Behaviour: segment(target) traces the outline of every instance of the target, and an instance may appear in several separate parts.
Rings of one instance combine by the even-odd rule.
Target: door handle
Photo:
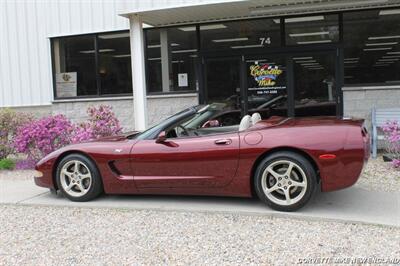
[[[216,140],[215,143],[217,145],[228,145],[232,143],[232,140],[230,139],[218,139],[220,140]]]

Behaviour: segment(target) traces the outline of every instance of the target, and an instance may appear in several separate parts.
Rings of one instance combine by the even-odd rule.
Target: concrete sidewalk
[[[291,213],[285,213],[272,210],[256,199],[207,197],[177,196],[145,196],[139,195],[125,196],[107,195],[90,202],[78,203],[69,201],[61,196],[50,194],[47,189],[38,187],[30,180],[17,181],[11,180],[0,180],[0,204],[46,205],[53,206],[63,206],[105,208],[141,209],[183,211],[220,212],[249,214],[316,219],[336,220],[350,222],[355,222],[396,226],[400,227],[400,192],[396,193],[376,192],[368,191],[355,187],[335,192],[323,193],[318,193],[307,206],[299,211]]]

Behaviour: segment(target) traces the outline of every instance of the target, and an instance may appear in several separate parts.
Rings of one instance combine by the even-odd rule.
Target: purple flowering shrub
[[[15,164],[15,169],[18,170],[34,169],[34,168],[36,164],[38,162],[32,159],[23,159],[21,160],[17,160]]]
[[[100,105],[98,108],[94,107],[88,107],[87,113],[89,118],[87,122],[84,122],[75,127],[75,134],[72,141],[74,143],[80,142],[91,139],[96,139],[102,137],[112,136],[117,135],[122,133],[122,128],[119,121],[112,110],[112,107],[104,105]]]
[[[383,133],[384,131],[386,149],[388,153],[392,156],[393,160],[392,161],[392,165],[397,168],[400,168],[400,125],[398,121],[387,121],[383,127],[382,126]]]
[[[19,152],[27,155],[27,159],[23,161],[17,162],[17,168],[22,169],[30,168],[43,157],[51,152],[69,144],[82,142],[97,138],[116,135],[122,133],[122,128],[111,107],[102,105],[98,107],[89,107],[87,111],[89,117],[88,121],[78,124],[74,124],[63,115],[56,115],[47,117],[32,121],[19,128],[14,139],[14,147]]]
[[[79,143],[94,139],[95,139],[94,134],[91,128],[85,123],[82,123],[78,125],[73,125],[73,134],[71,137],[71,143]]]
[[[72,141],[70,140],[73,128],[72,123],[63,115],[56,115],[42,118],[38,120],[35,120],[19,128],[16,136],[14,140],[14,146],[18,152],[26,154],[28,160],[38,161],[46,155],[57,149],[69,144]]]
[[[15,155],[16,151],[13,145],[13,140],[17,133],[17,129],[24,124],[25,124],[33,119],[31,115],[24,113],[19,112],[15,112],[10,109],[1,109],[0,112],[0,159],[6,158],[10,155]]]

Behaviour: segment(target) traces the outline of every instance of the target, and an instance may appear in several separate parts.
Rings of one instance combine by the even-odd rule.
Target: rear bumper
[[[357,182],[364,172],[370,156],[369,134],[364,130],[362,133],[362,141],[357,135],[358,131],[349,136],[350,140],[348,140],[343,150],[338,158],[338,160],[329,162],[325,162],[320,172],[322,181],[322,191],[328,192],[347,188],[353,185]]]

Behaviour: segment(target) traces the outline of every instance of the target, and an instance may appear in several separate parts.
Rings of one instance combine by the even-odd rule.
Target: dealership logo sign
[[[283,72],[277,65],[273,66],[268,64],[260,65],[255,64],[257,65],[251,65],[250,68],[250,73],[257,83],[259,87],[266,87],[275,86],[278,78]]]
[[[70,75],[66,73],[65,73],[63,74],[62,75],[62,79],[66,82],[67,82],[71,79],[71,75]]]

